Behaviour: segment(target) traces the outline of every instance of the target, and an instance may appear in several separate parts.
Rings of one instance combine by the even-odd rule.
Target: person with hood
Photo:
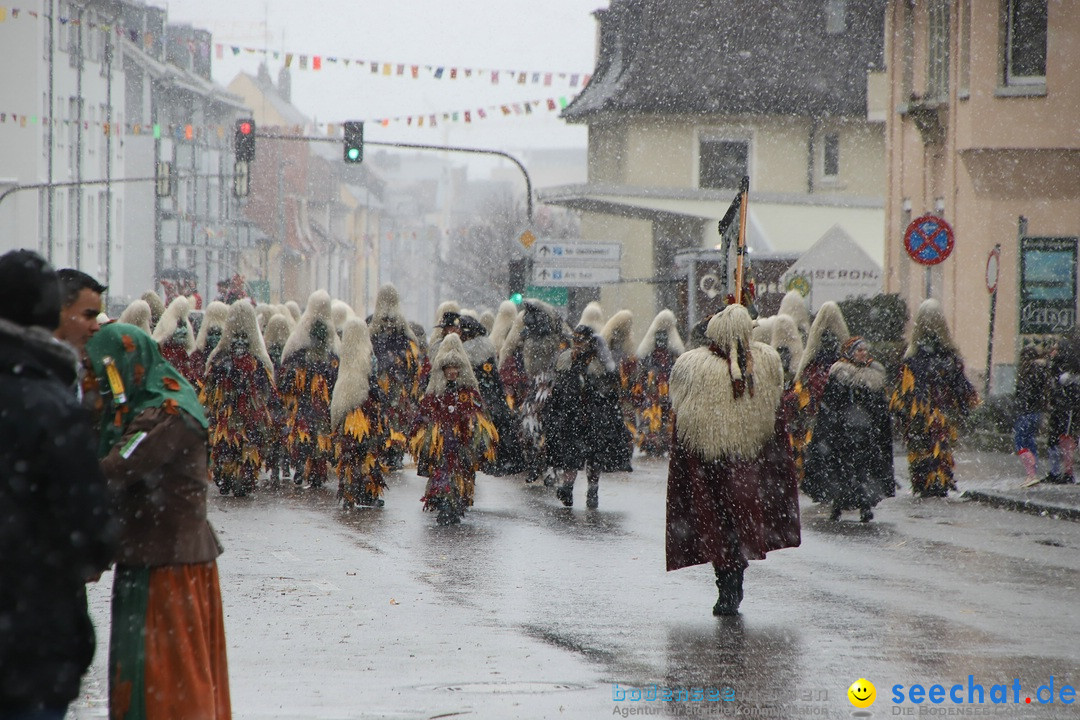
[[[152,333],[150,324],[151,316],[151,311],[150,307],[145,300],[137,299],[128,305],[121,314],[117,321],[121,323],[134,325],[138,327],[148,334]]]
[[[936,299],[927,299],[920,306],[914,318],[911,339],[902,361],[898,380],[890,401],[890,408],[895,414],[907,446],[912,492],[920,497],[945,497],[950,489],[956,489],[953,473],[954,463],[952,447],[956,440],[958,423],[980,402],[977,393],[965,375],[963,362],[952,340],[941,305]]]
[[[288,417],[280,389],[275,385],[271,393],[269,407],[271,422],[265,445],[266,468],[270,476],[270,481],[273,486],[277,487],[283,474],[287,475],[289,468],[287,425]],[[275,378],[281,378],[281,357],[291,331],[291,317],[287,317],[288,311],[282,307],[284,314],[278,313],[269,319],[263,333],[265,347],[272,364]]]
[[[518,414],[521,425],[522,450],[527,482],[534,482],[542,477],[546,486],[552,486],[557,482],[549,453],[551,446],[547,438],[546,425],[550,419],[548,408],[554,385],[558,359],[566,344],[565,325],[552,306],[537,300],[526,300],[522,305],[520,324],[513,347],[509,338],[503,352],[510,352],[511,356],[506,358],[507,363],[513,362],[520,369],[521,383],[518,392]],[[516,336],[513,329],[510,337]]]
[[[488,334],[495,348],[497,357],[501,352],[502,347],[518,314],[518,306],[510,300],[506,300],[501,303],[496,314],[491,328]]]
[[[146,301],[151,311],[150,325],[152,330],[157,326],[166,309],[160,295],[151,290],[146,292],[140,296],[142,300]]]
[[[810,314],[804,296],[796,290],[791,290],[785,294],[781,301],[777,316],[787,316],[793,321],[800,336],[800,343],[807,342],[811,326]]]
[[[312,488],[320,488],[327,480],[329,463],[333,461],[333,431],[330,418],[331,391],[337,380],[339,361],[336,332],[331,317],[331,301],[327,292],[319,290],[312,293],[300,321],[290,335],[283,351],[281,374],[278,385],[287,415],[286,430],[292,464],[295,469],[294,483],[300,485],[306,480]]]
[[[209,303],[204,313],[203,320],[196,335],[194,352],[192,352],[191,361],[199,375],[200,384],[206,371],[208,358],[217,346],[223,334],[230,311],[230,306],[222,302],[216,300]]]
[[[736,615],[743,597],[743,576],[749,560],[763,559],[768,551],[800,545],[798,490],[790,449],[777,413],[784,385],[779,356],[770,346],[751,341],[752,321],[745,306],[731,305],[710,320],[706,333],[710,344],[681,354],[672,369],[670,390],[675,422],[675,438],[669,461],[666,512],[666,565],[668,571],[705,563],[713,564],[719,596],[712,610],[715,616]]]
[[[233,493],[237,497],[245,496],[256,489],[259,472],[264,463],[266,447],[275,428],[271,425],[270,406],[274,392],[273,367],[259,331],[254,307],[244,298],[229,306],[225,327],[219,342],[210,353],[206,363],[205,382],[200,398],[208,414],[211,454],[211,475],[221,494]]]
[[[585,469],[588,483],[586,508],[597,509],[600,474],[630,470],[631,438],[620,407],[620,385],[618,368],[603,338],[587,325],[581,324],[574,330],[572,347],[559,354],[551,397],[544,409],[544,428],[549,461],[561,478],[561,483],[556,490],[556,497],[567,507],[573,506],[573,491],[578,471]]]
[[[105,479],[97,463],[96,442],[88,413],[79,405],[75,390],[78,358],[73,348],[52,336],[60,321],[61,295],[55,270],[38,254],[28,250],[15,250],[0,256],[0,409],[0,529],[0,717],[63,718],[70,702],[79,695],[80,680],[94,656],[95,633],[88,611],[85,584],[97,578],[111,564],[116,536]]]
[[[602,328],[600,335],[609,349],[619,374],[619,399],[624,423],[627,428],[632,449],[636,441],[636,413],[642,397],[642,387],[639,375],[638,362],[632,337],[633,314],[628,310],[620,310],[613,315]]]
[[[223,551],[207,518],[207,420],[193,388],[161,354],[157,343],[135,326],[113,323],[98,331],[85,348],[107,403],[100,431],[101,466],[113,491],[115,512],[121,527],[114,576],[108,668],[110,718],[137,718],[226,719],[231,716],[224,621],[216,557]]]
[[[389,431],[382,409],[381,397],[374,365],[374,353],[367,326],[363,319],[353,316],[346,321],[342,336],[342,360],[331,403],[331,424],[334,429],[336,472],[339,481],[338,498],[346,510],[355,507],[381,507],[385,504],[382,496],[386,486],[385,477],[387,470],[383,451],[389,438]]]
[[[860,522],[869,522],[873,517],[873,509],[882,498],[895,496],[895,483],[893,471],[892,431],[884,368],[872,359],[867,341],[858,336],[852,336],[843,345],[840,359],[831,367],[816,419],[812,439],[807,450],[806,475],[802,489],[816,502],[832,504],[831,520],[839,520],[844,510],[860,510]]]
[[[678,331],[675,315],[671,310],[666,309],[659,312],[650,325],[637,349],[641,388],[640,399],[637,405],[636,430],[638,446],[649,457],[661,457],[669,451],[673,426],[669,390],[670,373],[675,361],[684,351],[684,345]]]
[[[343,335],[344,326],[348,319],[355,316],[353,309],[345,301],[334,299],[331,304],[331,316],[339,338],[340,339]]]
[[[807,344],[797,367],[794,385],[785,398],[785,418],[793,447],[796,466],[801,481],[805,474],[805,450],[812,437],[814,422],[830,369],[840,358],[841,346],[849,339],[850,334],[840,308],[835,302],[827,301],[820,308],[811,327]]]
[[[429,479],[422,500],[425,510],[437,512],[437,524],[445,525],[459,522],[464,511],[473,505],[476,471],[483,462],[494,462],[498,433],[483,411],[482,401],[468,356],[459,337],[452,334],[445,337],[433,359],[430,379],[425,395],[421,400],[410,435],[410,450],[417,461],[418,474]]]
[[[421,381],[424,368],[417,336],[402,314],[399,293],[393,284],[385,284],[377,292],[375,309],[369,327],[378,376],[378,385],[384,397],[383,409],[390,432],[390,441],[384,451],[384,462],[393,470],[401,469],[407,435],[413,424],[418,402],[422,391]]]
[[[797,370],[803,356],[803,342],[796,324],[792,318],[786,315],[778,315],[773,318],[771,337],[768,342],[780,355],[784,372],[785,384],[785,390],[790,389],[794,384]]]
[[[169,305],[154,329],[153,338],[159,344],[162,356],[176,368],[196,388],[201,378],[201,368],[197,369],[193,365],[191,355],[195,348],[195,336],[189,319],[190,307],[189,300],[184,296],[178,296]]]

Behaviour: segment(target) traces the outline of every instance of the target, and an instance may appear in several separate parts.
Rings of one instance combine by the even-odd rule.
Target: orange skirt
[[[114,720],[229,720],[231,716],[223,614],[216,562],[147,568],[117,567],[113,589],[109,663],[110,717]]]

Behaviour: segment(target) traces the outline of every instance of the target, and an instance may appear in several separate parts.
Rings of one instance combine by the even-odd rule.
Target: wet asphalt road
[[[722,620],[711,616],[715,593],[709,566],[665,573],[663,551],[666,463],[638,458],[633,474],[604,476],[598,512],[584,509],[585,479],[580,478],[573,510],[560,506],[550,489],[509,478],[479,478],[476,505],[460,526],[438,527],[419,502],[424,482],[408,470],[392,478],[385,509],[344,512],[335,506],[333,491],[286,487],[244,499],[211,497],[211,518],[227,549],[219,561],[226,615],[234,717],[238,718],[594,718],[640,714],[764,717],[852,717],[847,687],[862,676],[877,686],[873,717],[976,716],[1050,718],[1080,717],[1080,706],[1061,703],[1062,685],[1080,686],[1080,523],[1015,513],[960,500],[914,500],[904,492],[879,506],[874,523],[860,524],[855,513],[831,523],[824,508],[803,504],[803,547],[773,553],[747,570],[742,615]],[[90,592],[102,646],[72,718],[105,717],[104,653],[110,574]],[[965,702],[969,674],[986,692],[984,704],[893,701],[893,685],[962,685]],[[1014,468],[961,463],[960,486],[1013,472]],[[634,701],[635,688],[653,689],[688,692],[686,702]],[[1020,703],[992,704],[991,687],[1021,681]],[[1054,677],[1056,703],[1039,705],[1035,692]]]

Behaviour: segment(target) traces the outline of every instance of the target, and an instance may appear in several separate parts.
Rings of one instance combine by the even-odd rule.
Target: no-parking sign
[[[953,249],[955,240],[952,228],[944,219],[933,215],[925,215],[912,221],[905,231],[904,240],[905,249],[909,256],[917,263],[929,266],[939,264],[949,257]]]

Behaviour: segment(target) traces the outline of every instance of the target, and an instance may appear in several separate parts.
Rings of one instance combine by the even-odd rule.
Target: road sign
[[[1000,247],[998,246],[991,250],[988,256],[986,270],[986,284],[988,292],[992,293],[996,292],[999,277],[1000,257]]]
[[[520,235],[519,240],[520,244],[528,251],[536,241],[536,235],[530,230],[526,230]]]
[[[601,265],[617,265],[621,257],[621,245],[617,243],[567,243],[547,241],[541,241],[536,244],[533,256],[535,264],[558,265],[585,263],[593,263]]]
[[[571,265],[552,266],[540,265],[534,265],[533,272],[533,284],[537,286],[553,286],[557,287],[568,286],[593,286],[603,284],[616,283],[620,281],[620,271],[618,267]]]
[[[905,249],[911,258],[917,263],[929,266],[939,264],[949,257],[954,247],[954,234],[950,225],[942,218],[931,215],[925,215],[912,221],[905,231],[904,240]]]
[[[568,291],[566,287],[548,287],[530,285],[526,287],[525,294],[527,298],[540,300],[554,306],[562,307],[568,305]]]

